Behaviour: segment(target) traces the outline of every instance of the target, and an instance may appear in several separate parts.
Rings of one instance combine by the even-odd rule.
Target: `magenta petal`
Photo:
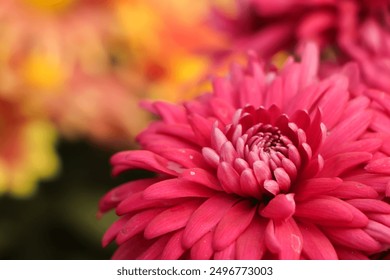
[[[390,157],[384,157],[386,158],[381,158],[374,160],[370,161],[365,167],[365,171],[366,170],[371,173],[378,173],[388,175],[390,175]]]
[[[329,240],[315,225],[310,223],[304,224],[299,224],[299,228],[301,232],[303,239],[303,247],[302,251],[309,259],[318,260],[334,260],[338,259],[336,252],[332,244]]]
[[[144,169],[159,173],[163,173],[171,175],[177,175],[178,172],[169,168],[169,161],[162,157],[152,152],[144,150],[136,150],[130,151],[120,152],[114,155],[111,159],[111,164],[115,166],[118,165],[122,166],[126,166],[126,169]]]
[[[359,228],[354,228],[352,229],[348,228],[344,229],[336,228],[325,228],[323,229],[327,236],[335,242],[339,244],[356,250],[360,250],[368,252],[375,252],[382,249],[382,245],[363,230]]]
[[[144,234],[145,238],[150,239],[164,234],[184,227],[193,213],[200,205],[202,201],[191,201],[170,208],[157,215],[151,219],[148,219],[148,224],[144,230]]]
[[[300,231],[294,219],[290,219],[286,221],[274,221],[275,236],[280,242],[281,249],[278,255],[280,259],[288,260],[295,259],[299,259],[302,251],[303,239]]]
[[[338,176],[344,172],[352,168],[369,161],[372,157],[372,153],[362,152],[352,152],[350,153],[345,153],[336,155],[326,159],[324,167],[318,176],[325,177],[333,177]]]
[[[217,176],[222,186],[226,193],[234,193],[242,195],[243,194],[240,187],[240,177],[236,170],[234,169],[232,165],[226,162],[223,162],[219,164],[217,172]]]
[[[167,124],[173,124],[180,123],[184,120],[186,119],[185,116],[185,111],[182,106],[179,106],[175,104],[165,102],[157,101],[152,103],[152,105],[155,110],[154,114],[155,113],[160,116],[163,121]]]
[[[364,111],[361,113],[352,115],[352,116],[344,120],[333,128],[330,132],[325,141],[321,149],[325,154],[333,151],[337,151],[340,143],[347,143],[355,140],[365,132],[371,121],[372,115],[369,111]]]
[[[364,212],[368,212],[381,213],[390,214],[390,204],[386,203],[386,202],[374,199],[351,199],[353,200],[348,200],[348,203],[360,210]]]
[[[269,220],[267,225],[265,229],[264,240],[265,244],[269,251],[275,254],[276,254],[280,253],[282,249],[281,240],[278,239],[275,233],[275,228],[273,220]]]
[[[185,250],[182,246],[181,238],[182,240],[183,231],[179,231],[175,233],[174,233],[169,240],[166,245],[161,254],[161,259],[164,260],[176,260],[180,258],[181,256],[185,251]]]
[[[236,249],[235,242],[234,242],[227,247],[220,251],[215,252],[214,257],[215,260],[234,260],[235,258],[235,251]]]
[[[183,179],[187,181],[199,184],[203,186],[205,186],[214,190],[221,191],[222,189],[219,182],[214,175],[207,171],[207,170],[199,168],[190,168],[192,169],[187,169],[180,174],[179,178]]]
[[[372,237],[382,243],[387,244],[387,246],[390,246],[390,227],[384,225],[380,223],[373,221],[369,221],[369,222],[366,228],[365,229],[366,233],[367,233]]]
[[[145,251],[145,248],[148,248],[153,242],[152,240],[148,240],[144,239],[142,235],[138,234],[120,246],[118,248],[115,252],[112,257],[112,259],[117,260],[132,260],[137,259],[137,257]]]
[[[219,164],[220,158],[216,151],[210,148],[206,147],[205,146],[202,150],[202,154],[206,162],[212,167],[217,168]]]
[[[155,260],[160,259],[161,254],[170,238],[170,235],[166,235],[158,239],[151,245],[145,248],[148,248],[137,257],[137,260]]]
[[[200,145],[205,146],[209,146],[210,144],[210,136],[214,121],[212,121],[203,117],[198,114],[194,113],[195,114],[192,114],[187,117],[190,125],[191,125],[193,131],[196,136],[196,138],[199,142]]]
[[[100,199],[99,204],[99,210],[104,213],[111,209],[115,207],[122,201],[133,194],[142,191],[149,186],[159,181],[160,179],[151,178],[153,179],[142,179],[129,182],[123,184],[115,188],[110,191]]]
[[[284,194],[279,194],[274,197],[267,205],[267,206],[260,211],[260,215],[264,217],[276,220],[286,220],[288,219],[294,214],[295,208],[294,194],[292,193],[286,195]]]
[[[378,193],[371,187],[363,184],[359,182],[350,181],[346,181],[338,185],[336,189],[332,190],[331,190],[326,194],[328,195],[344,199],[365,198],[376,198],[378,197]]]
[[[145,189],[143,193],[143,197],[148,200],[169,199],[175,198],[190,197],[208,197],[212,196],[215,192],[209,188],[203,186],[199,184],[180,179],[174,178],[176,179],[167,179],[156,183]]]
[[[218,194],[205,201],[191,216],[184,231],[183,240],[183,247],[189,248],[198,240],[205,234],[210,230],[222,219],[225,214],[233,205],[237,200],[233,197],[227,196],[228,195]]]
[[[122,217],[113,223],[105,233],[102,239],[102,246],[105,247],[114,240],[119,232],[125,224],[126,224],[130,217],[128,216],[124,216]]]
[[[116,241],[119,245],[125,242],[137,234],[143,231],[145,227],[146,227],[150,220],[160,213],[160,212],[165,209],[157,208],[155,209],[151,209],[140,212],[131,217],[119,232],[116,238]]]
[[[332,197],[325,197],[315,198],[308,201],[302,202],[296,205],[295,216],[307,219],[319,225],[340,226],[348,225],[354,219],[354,215],[351,211],[350,206],[345,202],[339,199]]]
[[[224,216],[218,224],[214,232],[213,245],[215,250],[219,251],[224,249],[237,239],[237,238],[248,226],[251,222],[255,213],[256,208],[251,206],[251,202],[245,200],[236,204],[226,212]]]
[[[213,231],[211,231],[207,233],[200,239],[191,247],[190,255],[192,260],[208,260],[213,256],[214,252],[213,245],[212,246],[213,235]]]
[[[266,250],[264,239],[264,233],[266,225],[266,220],[255,217],[245,231],[237,238],[236,243],[236,258],[240,260],[261,260]]]
[[[191,168],[198,167],[205,168],[209,167],[206,164],[202,155],[199,151],[191,149],[179,148],[167,148],[159,151],[159,155],[160,155],[170,161],[175,162],[185,168]]]
[[[306,180],[297,185],[295,192],[296,193],[295,198],[296,202],[297,201],[305,200],[311,197],[326,194],[331,191],[337,189],[339,185],[341,185],[343,181],[339,178],[335,177],[331,178],[315,178]]]
[[[369,260],[369,259],[366,254],[365,254],[360,251],[344,247],[340,246],[336,246],[335,248],[339,259],[342,260]]]

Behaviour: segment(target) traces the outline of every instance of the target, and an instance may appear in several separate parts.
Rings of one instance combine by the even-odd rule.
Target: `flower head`
[[[349,78],[339,73],[321,81],[317,76],[318,50],[314,45],[307,45],[301,63],[288,59],[282,70],[267,70],[267,66],[251,57],[246,68],[233,66],[228,77],[214,79],[212,92],[180,105],[157,102],[146,106],[162,120],[154,122],[137,137],[142,150],[120,152],[112,157],[114,175],[130,169],[145,169],[156,173],[156,177],[128,182],[107,193],[100,202],[100,211],[105,212],[113,208],[120,217],[105,234],[103,241],[104,246],[115,240],[119,247],[113,257],[120,259],[349,259],[362,259],[390,249],[390,206],[388,202],[390,174],[388,169],[390,158],[380,151],[383,140],[370,130],[375,119],[370,99],[363,96],[354,97],[349,91]]]

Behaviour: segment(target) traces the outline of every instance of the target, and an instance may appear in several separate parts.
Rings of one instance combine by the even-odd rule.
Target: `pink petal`
[[[364,229],[366,233],[367,233],[372,237],[378,241],[383,243],[388,245],[386,246],[389,246],[390,244],[390,227],[384,225],[380,223],[373,221],[369,221],[369,222],[366,228]]]
[[[212,256],[214,253],[213,244],[212,246],[213,235],[213,231],[211,231],[207,233],[193,245],[191,249],[190,254],[192,260],[209,260]]]
[[[187,199],[185,198],[170,199],[162,200],[148,200],[143,197],[143,193],[139,192],[131,196],[124,200],[117,206],[116,211],[117,215],[123,215],[131,212],[148,208],[161,207],[173,205],[187,201]]]
[[[372,113],[368,111],[363,111],[363,112],[356,114],[344,120],[335,126],[329,133],[321,149],[326,154],[332,153],[334,151],[338,151],[340,144],[348,143],[354,141],[366,131],[372,119]]]
[[[299,224],[299,228],[303,238],[303,247],[302,251],[309,259],[318,260],[334,260],[338,259],[336,252],[332,244],[326,236],[314,225],[310,223],[304,224]]]
[[[378,138],[367,138],[369,139],[365,139],[352,142],[342,143],[336,147],[330,148],[330,150],[322,149],[322,153],[325,157],[329,157],[335,154],[339,153],[360,152],[367,152],[372,153],[378,150],[382,145],[382,140]]]
[[[212,129],[211,136],[211,146],[215,151],[219,153],[221,150],[223,144],[229,141],[226,137],[224,133],[217,127],[216,126]]]
[[[390,214],[390,204],[386,203],[386,202],[375,199],[352,199],[347,201],[349,204],[364,212],[370,212],[379,213]]]
[[[257,80],[252,77],[248,76],[245,76],[242,81],[241,83],[241,87],[239,89],[240,93],[239,96],[241,105],[244,106],[247,104],[251,104],[253,106],[257,108],[258,107],[262,104],[262,94],[260,94],[260,85],[254,86],[254,85],[258,84]],[[252,66],[254,65],[253,63]]]
[[[220,158],[216,151],[210,148],[206,147],[205,146],[202,150],[202,154],[206,162],[212,167],[217,168],[219,164]]]
[[[181,239],[182,239],[183,232],[182,230],[173,234],[167,243],[161,254],[161,259],[164,260],[176,260],[180,258],[186,250],[182,247]]]
[[[266,206],[266,207],[261,210],[260,213],[261,216],[275,220],[286,220],[290,218],[294,213],[295,211],[295,206],[294,195],[295,194],[291,193],[286,195],[284,194],[279,194],[274,197]]]
[[[272,178],[272,174],[269,168],[264,162],[265,161],[258,160],[253,163],[253,168],[254,174],[256,178],[258,183],[261,185],[265,182],[264,181]]]
[[[226,162],[223,162],[219,164],[217,172],[217,176],[222,186],[226,193],[228,193],[243,194],[240,188],[240,177],[239,175],[232,166],[232,165]]]
[[[290,187],[291,181],[290,177],[284,169],[279,167],[274,170],[273,173],[279,186],[282,191],[288,191]]]
[[[326,159],[324,167],[318,176],[327,177],[333,177],[338,176],[344,172],[363,163],[368,162],[372,157],[372,153],[362,152],[353,152],[349,153],[339,154]]]
[[[322,145],[325,141],[327,135],[327,131],[326,127],[322,122],[322,117],[321,112],[318,108],[314,116],[314,117],[310,123],[310,126],[305,130],[308,137],[307,142],[311,148],[313,152],[313,154],[317,154],[318,150]]]
[[[181,123],[182,121],[186,119],[185,111],[182,106],[165,102],[157,101],[152,104],[152,105],[156,112],[164,122],[164,123],[169,124]]]
[[[150,239],[154,238],[161,235],[171,232],[184,227],[187,223],[189,219],[194,212],[200,205],[202,201],[189,201],[189,202],[172,207],[155,216],[148,219],[146,229],[145,227],[144,234],[145,238]]]
[[[326,194],[328,195],[344,199],[365,198],[376,198],[378,197],[378,193],[371,187],[363,184],[359,182],[350,181],[346,181],[338,185],[336,189],[332,190],[331,190]]]
[[[239,202],[227,211],[221,220],[216,227],[215,232],[214,230],[213,246],[216,251],[223,250],[236,240],[241,233],[246,229],[251,222],[255,213],[256,208],[251,206],[250,202],[246,200]]]
[[[104,234],[102,240],[102,246],[105,247],[113,241],[116,237],[119,232],[122,228],[127,222],[129,220],[130,216],[127,215],[122,217],[113,223],[109,228]]]
[[[226,99],[216,98],[212,98],[210,101],[210,105],[216,118],[220,121],[225,125],[229,124],[233,115],[235,111],[235,109]]]
[[[234,242],[227,247],[220,251],[215,252],[214,257],[215,260],[234,260],[235,258],[235,247],[236,247]]]
[[[177,178],[173,179],[167,179],[156,183],[145,189],[143,193],[143,197],[148,200],[171,199],[177,198],[188,197],[208,197],[212,196],[215,192],[209,188],[203,186],[199,184],[187,181],[180,179]]]
[[[184,171],[180,174],[179,178],[183,179],[190,182],[197,183],[203,186],[210,188],[214,190],[220,191],[223,189],[222,188],[219,183],[215,176],[206,170],[199,168],[192,168]]]
[[[157,239],[153,244],[148,247],[145,248],[148,248],[137,257],[137,260],[156,260],[160,259],[161,254],[170,238],[170,235],[166,235],[162,237]]]
[[[351,208],[349,204],[339,199],[333,197],[323,196],[322,197],[309,200],[309,201],[299,203],[296,207],[295,216],[299,217],[304,218],[312,222],[320,225],[337,226],[364,226],[367,222],[367,217],[363,216],[361,212],[353,208]]]
[[[206,168],[208,167],[204,160],[203,156],[202,155],[199,151],[191,149],[187,149],[167,148],[159,151],[159,155],[167,159],[167,160],[175,162],[182,166],[186,168],[192,168],[197,167]]]
[[[279,259],[286,260],[299,259],[302,251],[303,239],[300,231],[298,227],[293,219],[290,219],[286,221],[274,221],[275,236],[280,242],[281,249],[278,255]]]
[[[147,248],[154,243],[152,242],[154,241],[144,239],[142,235],[140,234],[139,234],[130,239],[126,242],[120,246],[118,248],[115,252],[112,257],[112,259],[117,260],[132,260],[136,259],[139,255],[143,253],[146,247]]]
[[[244,194],[258,198],[260,198],[261,194],[261,189],[255,177],[254,173],[252,169],[246,168],[241,174],[240,179],[240,183],[241,189]]]
[[[390,157],[385,157],[387,158],[381,158],[371,161],[365,166],[365,170],[371,173],[377,173],[381,174],[390,175]]]
[[[299,88],[303,88],[310,84],[316,79],[319,65],[319,52],[318,47],[316,44],[312,43],[307,43],[304,48],[303,54],[302,57],[300,79],[298,83],[299,84]]]
[[[162,211],[165,209],[158,208],[156,209],[152,209],[141,212],[138,213],[131,217],[118,233],[116,237],[116,241],[118,245],[119,245],[125,242],[134,236],[143,231],[151,219],[155,217],[157,215]]]
[[[295,200],[300,200],[298,201],[305,200],[311,197],[316,196],[323,194],[327,194],[330,191],[337,189],[338,186],[342,184],[342,180],[336,177],[332,178],[315,178],[306,180],[300,183],[296,186],[295,193]]]
[[[209,146],[210,144],[210,137],[214,121],[207,119],[203,117],[198,114],[195,113],[188,116],[188,120],[196,137],[196,138],[201,146]]]
[[[220,155],[221,161],[224,161],[230,163],[228,164],[232,164],[234,160],[238,157],[238,155],[233,145],[230,141],[228,141],[223,144],[220,151]]]
[[[106,212],[111,209],[115,208],[121,201],[129,197],[135,193],[142,191],[149,186],[159,181],[160,179],[153,178],[151,179],[142,179],[129,182],[123,184],[113,189],[106,194],[100,199],[99,204],[99,209],[102,213]]]
[[[345,229],[333,228],[324,228],[323,230],[327,236],[335,242],[339,244],[356,250],[360,250],[370,252],[375,252],[381,249],[382,245],[363,230],[359,228],[355,228],[351,229],[349,228]]]
[[[275,228],[274,221],[270,219],[265,229],[264,240],[265,244],[269,251],[275,254],[276,254],[280,253],[283,248],[282,247],[281,240],[278,239],[275,232]]]
[[[192,215],[189,220],[184,231],[183,240],[183,247],[189,248],[198,240],[205,234],[210,230],[222,219],[225,214],[233,205],[237,200],[233,197],[221,194],[218,194],[205,201]]]
[[[338,257],[341,260],[369,260],[369,259],[366,255],[359,251],[344,247],[338,246],[337,245],[336,249]]]
[[[236,243],[236,258],[240,260],[261,260],[266,250],[264,240],[264,235],[266,224],[266,220],[255,217],[251,223],[241,235],[237,238]]]
[[[130,151],[120,152],[114,155],[111,159],[111,164],[115,166],[116,165],[126,166],[126,169],[144,169],[152,171],[158,173],[163,173],[171,175],[177,175],[177,172],[168,168],[169,161],[162,157],[149,151],[143,150],[134,150]]]

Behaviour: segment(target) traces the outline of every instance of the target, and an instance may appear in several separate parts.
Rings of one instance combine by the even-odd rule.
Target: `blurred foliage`
[[[109,159],[113,151],[103,149],[85,142],[77,142],[61,141],[58,146],[58,152],[63,164],[62,171],[56,180],[45,182],[41,184],[36,195],[30,198],[16,200],[6,196],[0,198],[0,249],[0,259],[109,259],[113,252],[115,245],[103,249],[100,243],[101,237],[110,224],[115,220],[115,213],[109,213],[99,220],[96,218],[98,201],[104,193],[120,183],[136,177],[148,175],[135,172],[113,179],[110,175]]]

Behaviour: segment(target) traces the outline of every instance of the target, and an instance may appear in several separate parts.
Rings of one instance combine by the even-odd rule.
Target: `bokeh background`
[[[0,0],[0,259],[109,259],[115,247],[101,248],[101,239],[104,232],[116,218],[114,213],[97,218],[98,200],[109,190],[125,181],[151,175],[136,171],[115,178],[111,177],[109,159],[117,151],[136,148],[135,136],[153,118],[138,105],[141,100],[163,100],[178,102],[188,99],[207,89],[207,72],[211,69],[205,54],[224,43],[224,39],[210,29],[207,23],[211,8],[215,5],[225,6],[228,1],[152,0]]]

